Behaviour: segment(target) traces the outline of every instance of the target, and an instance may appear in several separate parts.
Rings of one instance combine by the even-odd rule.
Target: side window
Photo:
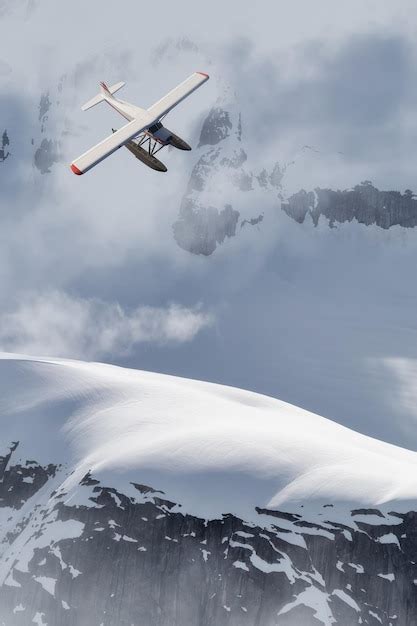
[[[158,130],[162,128],[162,123],[158,122],[149,127],[149,132],[153,134],[154,133],[158,131]]]

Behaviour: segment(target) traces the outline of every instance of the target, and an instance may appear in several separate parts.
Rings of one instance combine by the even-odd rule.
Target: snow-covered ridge
[[[297,504],[311,502],[318,504],[341,502],[352,508],[352,503],[379,507],[384,504],[395,510],[414,508],[410,501],[417,501],[417,454],[357,433],[319,416],[272,398],[234,388],[102,364],[1,354],[0,359],[0,439],[2,447],[19,440],[18,452],[23,459],[65,464],[62,489],[76,494],[80,479],[89,471],[111,487],[135,481],[163,490],[167,498],[182,505],[185,512],[208,518],[231,512],[242,518],[253,517],[255,507],[296,510]]]

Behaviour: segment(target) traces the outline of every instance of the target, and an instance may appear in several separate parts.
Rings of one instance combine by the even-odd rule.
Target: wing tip
[[[209,76],[208,74],[204,72],[198,71],[197,74],[199,74],[207,78],[208,80]]]
[[[76,165],[72,164],[71,164],[70,168],[74,174],[78,175],[82,175],[83,173]]]

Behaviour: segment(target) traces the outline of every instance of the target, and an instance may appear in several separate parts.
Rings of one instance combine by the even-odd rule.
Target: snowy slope
[[[252,515],[255,506],[270,508],[290,506],[293,511],[297,501],[323,503],[335,501],[373,506],[386,503],[398,510],[417,497],[417,454],[359,434],[331,421],[275,399],[234,388],[101,364],[55,359],[39,359],[2,353],[0,361],[0,440],[5,445],[19,440],[18,454],[24,459],[64,464],[58,479],[66,493],[76,489],[81,478],[89,471],[112,486],[132,480],[157,487],[191,514],[212,518],[228,511],[246,519]]]
[[[0,622],[11,626],[75,624],[144,624],[164,626],[252,626],[256,623],[285,626],[376,624],[411,626],[417,617],[415,593],[417,543],[415,539],[417,480],[417,454],[361,435],[329,420],[267,396],[223,386],[96,363],[1,354],[0,365]]]

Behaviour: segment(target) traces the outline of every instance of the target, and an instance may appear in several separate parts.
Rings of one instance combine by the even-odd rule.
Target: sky
[[[0,0],[0,16],[3,24],[0,54],[0,130],[8,129],[11,156],[0,167],[0,348],[9,351],[104,361],[239,386],[278,397],[373,436],[416,449],[413,373],[417,357],[414,276],[417,240],[414,230],[395,228],[388,231],[348,223],[337,229],[293,222],[279,209],[279,198],[249,197],[251,215],[266,214],[263,224],[223,243],[210,258],[195,256],[177,247],[172,231],[192,168],[200,153],[164,153],[169,172],[164,177],[137,164],[127,151],[120,151],[87,175],[75,178],[67,167],[71,160],[108,134],[119,119],[103,105],[84,114],[79,107],[96,93],[99,80],[127,82],[120,97],[146,107],[195,70],[208,71],[211,80],[166,119],[168,126],[196,147],[203,121],[212,107],[219,103],[242,115],[245,148],[256,171],[295,161],[283,177],[283,195],[318,186],[344,189],[368,179],[381,189],[413,189],[417,162],[415,5],[405,0],[390,4],[364,0],[341,4],[328,1],[258,2],[242,9],[242,3],[213,1],[205,12],[189,0],[155,6],[126,1],[114,4],[74,0],[70,3]],[[58,159],[44,175],[33,164],[34,153],[44,138],[52,142]],[[225,180],[217,193],[239,211],[243,200]],[[40,100],[47,95],[51,105],[45,116],[40,115]],[[304,145],[314,146],[314,153],[302,151]]]

